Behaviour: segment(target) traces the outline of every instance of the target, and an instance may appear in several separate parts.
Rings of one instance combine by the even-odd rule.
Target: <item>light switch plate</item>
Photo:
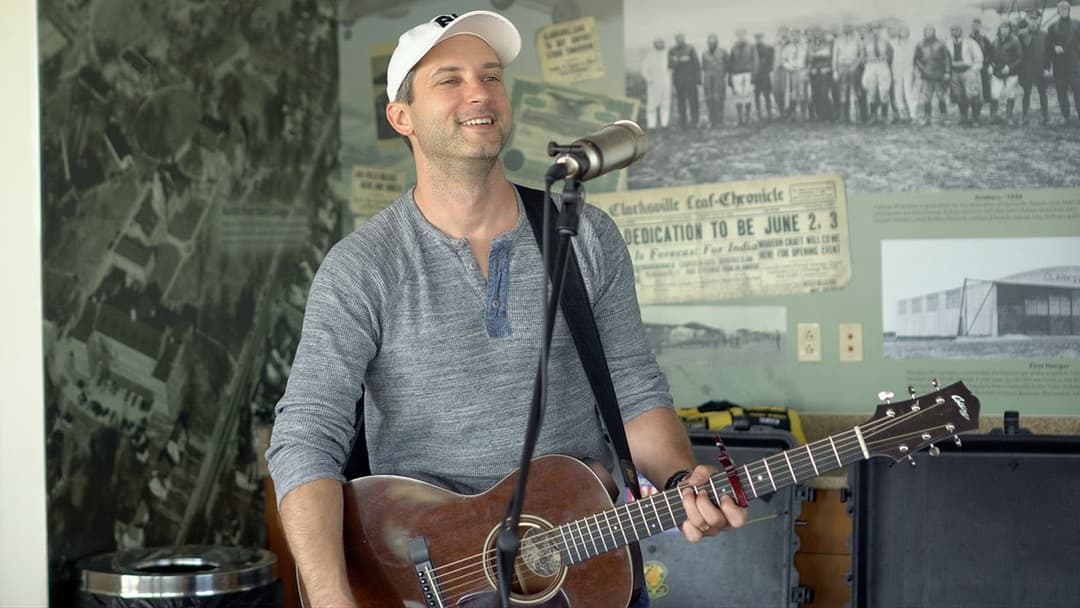
[[[840,362],[859,362],[863,361],[863,327],[862,323],[856,322],[846,322],[838,324],[838,354]]]
[[[821,323],[797,323],[797,360],[800,362],[820,362],[822,359],[821,351],[822,347],[821,332]]]

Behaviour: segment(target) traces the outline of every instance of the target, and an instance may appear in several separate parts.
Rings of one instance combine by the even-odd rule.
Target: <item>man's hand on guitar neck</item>
[[[746,519],[746,510],[740,507],[727,495],[722,496],[719,507],[712,502],[708,492],[704,491],[695,493],[694,488],[708,486],[710,476],[719,473],[716,468],[704,465],[697,465],[690,474],[679,484],[680,492],[687,518],[681,525],[682,532],[689,542],[698,543],[706,536],[714,536],[726,529],[742,527]]]

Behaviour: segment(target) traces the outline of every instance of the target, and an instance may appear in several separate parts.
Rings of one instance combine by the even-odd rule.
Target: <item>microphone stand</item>
[[[550,273],[550,294],[545,302],[542,346],[535,379],[533,394],[517,481],[503,523],[496,540],[498,591],[501,608],[511,608],[510,591],[515,559],[521,544],[519,529],[530,465],[538,438],[546,397],[548,361],[559,299],[562,293],[566,267],[570,251],[570,238],[577,235],[582,201],[582,180],[575,174],[571,174],[565,163],[554,163],[545,175],[545,188],[542,255],[544,269]],[[562,207],[558,215],[557,231],[558,237],[554,260],[550,259],[549,233],[551,200],[551,185],[560,178],[566,180],[561,198]],[[559,147],[549,143],[549,153],[554,154],[553,150],[573,155],[580,146]]]

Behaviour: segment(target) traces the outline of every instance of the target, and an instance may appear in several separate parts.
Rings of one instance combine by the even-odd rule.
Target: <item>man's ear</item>
[[[386,118],[393,129],[401,135],[406,137],[413,134],[413,128],[407,104],[400,102],[392,102],[387,104],[386,109]]]

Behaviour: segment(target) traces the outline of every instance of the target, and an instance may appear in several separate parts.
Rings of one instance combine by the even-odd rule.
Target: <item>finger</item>
[[[746,508],[738,506],[732,498],[725,495],[720,502],[720,508],[728,526],[732,528],[738,528],[743,526],[746,521]]]

